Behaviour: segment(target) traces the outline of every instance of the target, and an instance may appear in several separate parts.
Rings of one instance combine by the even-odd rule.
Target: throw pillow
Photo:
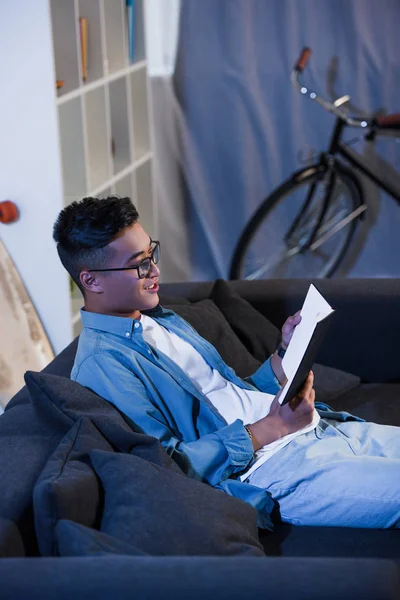
[[[144,553],[138,550],[130,544],[124,541],[97,530],[69,520],[62,519],[56,524],[55,533],[60,556],[96,556],[112,554],[127,555],[143,555]]]
[[[170,305],[165,307],[171,309],[191,324],[198,333],[215,347],[225,362],[241,377],[246,377],[252,374],[256,371],[260,364],[250,353],[237,336],[222,313],[212,300],[207,299],[188,305]]]
[[[122,452],[129,452],[134,448],[149,460],[164,460],[166,465],[174,462],[160,446],[159,442],[152,437],[133,431],[116,407],[89,389],[70,379],[47,373],[28,371],[25,376],[25,380],[30,393],[31,399],[38,413],[46,415],[52,410],[58,412],[69,424],[68,430],[74,422],[83,417],[90,419],[95,426],[114,448]]]
[[[92,464],[102,483],[105,495],[101,531],[122,540],[151,555],[232,555],[265,556],[258,538],[256,510],[242,501],[232,497],[201,482],[159,466],[132,455],[93,450],[91,454]]]
[[[228,282],[219,278],[213,286],[210,297],[221,311],[238,337],[255,358],[263,363],[276,349],[280,338],[280,330],[246,300],[237,293],[233,291]]]
[[[84,418],[75,423],[59,444],[44,468],[35,486],[33,495],[35,527],[40,552],[44,556],[54,555],[58,554],[54,529],[59,519],[69,519],[92,527],[99,521],[101,509],[101,498],[99,484],[96,475],[91,467],[88,455],[93,448],[112,450],[111,446],[88,419]]]
[[[265,361],[276,349],[280,336],[280,331],[270,321],[230,287],[229,283],[220,279],[215,282],[211,294],[211,298],[222,312],[241,341],[258,360]],[[360,383],[360,378],[354,374],[330,367],[314,363],[313,370],[315,375],[314,386],[317,401],[328,402],[357,387]]]
[[[0,517],[7,519],[17,524],[25,547],[25,551],[28,556],[38,555],[38,550],[33,521],[32,498],[34,486],[49,457],[71,426],[70,420],[61,414],[61,418],[48,413],[45,409],[39,413],[33,405],[28,395],[27,403],[19,404],[7,409],[0,419],[0,484],[1,488]]]

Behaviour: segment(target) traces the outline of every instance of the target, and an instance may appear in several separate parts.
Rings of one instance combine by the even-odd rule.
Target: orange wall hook
[[[8,200],[0,202],[0,222],[5,224],[14,222],[18,220],[19,216],[19,212],[17,206],[11,200]]]

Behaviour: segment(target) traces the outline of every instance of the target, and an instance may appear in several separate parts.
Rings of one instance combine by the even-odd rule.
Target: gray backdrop
[[[302,47],[308,45],[314,50],[305,75],[308,84],[330,98],[350,93],[352,110],[358,113],[400,112],[400,0],[183,0],[175,89],[184,116],[183,149],[183,181],[191,262],[191,280],[199,280],[226,277],[234,246],[245,223],[263,199],[294,170],[301,167],[309,154],[326,147],[333,124],[333,117],[316,104],[300,96],[290,84],[290,71]],[[366,188],[370,208],[368,220],[369,236],[350,271],[350,276],[400,276],[400,207],[386,194],[378,194],[369,184]],[[372,147],[355,145],[371,156],[377,151],[389,166],[400,168],[400,144],[393,139],[381,140]],[[349,130],[348,140],[359,133]]]

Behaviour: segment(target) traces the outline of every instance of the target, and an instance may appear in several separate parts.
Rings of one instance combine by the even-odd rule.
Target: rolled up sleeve
[[[266,361],[265,361],[249,379],[250,383],[252,383],[258,389],[263,392],[276,395],[281,388],[278,380],[275,375],[271,366],[271,357]]]

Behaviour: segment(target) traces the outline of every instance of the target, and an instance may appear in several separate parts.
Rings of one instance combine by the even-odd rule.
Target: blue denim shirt
[[[163,447],[187,475],[205,482],[247,502],[257,510],[259,528],[273,529],[270,515],[275,504],[268,492],[236,478],[254,461],[253,446],[242,421],[238,419],[229,425],[208,400],[193,384],[183,370],[167,356],[144,341],[140,320],[93,313],[81,310],[83,326],[71,378],[82,385],[91,389],[117,407],[124,415],[134,430],[143,432],[159,439]],[[271,367],[269,358],[247,381],[240,378],[228,367],[214,347],[203,338],[183,319],[172,311],[164,309],[160,306],[146,313],[167,329],[191,344],[202,356],[211,367],[219,371],[222,376],[242,389],[255,389],[276,395],[280,387]]]

